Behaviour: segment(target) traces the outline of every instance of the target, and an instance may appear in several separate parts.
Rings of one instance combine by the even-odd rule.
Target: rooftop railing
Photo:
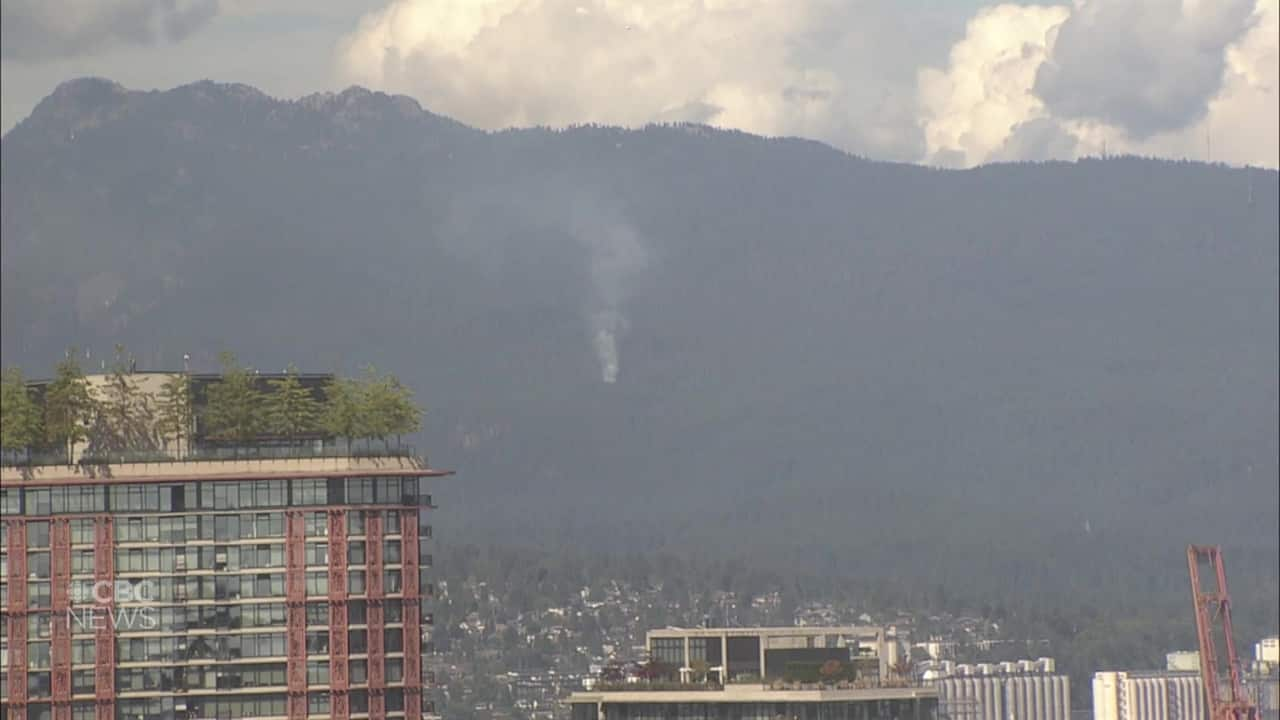
[[[414,446],[402,443],[386,444],[349,445],[343,444],[321,445],[237,445],[199,446],[180,453],[157,450],[85,450],[73,462],[66,451],[42,451],[38,452],[3,450],[0,454],[0,467],[93,466],[138,463],[210,462],[242,460],[259,460],[345,458],[418,457]]]

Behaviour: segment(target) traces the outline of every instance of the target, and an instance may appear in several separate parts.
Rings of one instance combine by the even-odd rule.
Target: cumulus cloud
[[[618,0],[479,0],[463,3],[446,0],[394,0],[385,8],[367,16],[341,44],[338,67],[345,80],[411,94],[433,109],[485,128],[541,124],[556,126],[592,122],[635,126],[654,121],[695,121],[771,135],[792,134],[821,139],[851,151],[906,160],[918,158],[924,144],[915,120],[914,59],[909,56],[908,27],[900,8],[878,3],[852,4],[812,0],[736,0],[625,2]]]
[[[1002,160],[1067,159],[1103,151],[1207,159],[1212,144],[1212,159],[1241,164],[1280,165],[1277,136],[1280,131],[1280,99],[1277,95],[1277,0],[1170,1],[1122,0],[1079,0],[1072,6],[1028,6],[1008,4],[984,8],[968,23],[964,37],[953,46],[946,67],[921,69],[919,76],[920,119],[927,145],[926,161],[940,165],[969,165]]]
[[[986,161],[993,151],[1003,147],[1018,125],[1046,115],[1043,103],[1031,91],[1037,71],[1044,62],[1051,42],[1051,32],[1069,17],[1070,10],[1060,6],[1028,7],[1013,5],[1001,5],[980,10],[967,26],[965,37],[952,48],[947,71],[926,67],[919,74],[921,117],[931,162],[942,165],[955,164],[971,165]]]
[[[1045,117],[1040,117],[1017,124],[1007,139],[989,158],[994,161],[1041,161],[1076,157],[1079,140],[1056,119]]]
[[[1161,132],[1180,129],[1203,117],[1222,84],[1228,47],[1246,33],[1254,17],[1254,0],[1096,0],[1079,4],[1057,30],[1052,51],[1037,73],[1034,91],[1056,117],[1096,120],[1122,129],[1130,137],[1140,140]]]
[[[0,7],[0,56],[7,60],[34,61],[83,55],[121,45],[152,44],[161,41],[171,42],[181,40],[210,21],[218,13],[218,0],[6,0]]]

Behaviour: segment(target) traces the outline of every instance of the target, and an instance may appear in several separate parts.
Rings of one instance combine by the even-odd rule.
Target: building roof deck
[[[723,703],[788,702],[865,701],[937,699],[938,689],[930,687],[903,687],[784,689],[776,689],[766,684],[739,684],[731,683],[720,689],[646,689],[642,687],[624,690],[583,691],[573,693],[567,702],[574,703]]]
[[[452,471],[431,469],[424,458],[409,455],[363,456],[342,455],[299,457],[223,459],[160,459],[148,461],[94,464],[19,466],[0,468],[0,484],[7,486],[40,486],[152,482],[184,482],[204,480],[269,479],[275,478],[368,476],[373,477],[440,477],[452,475]]]
[[[785,637],[831,635],[849,635],[867,638],[879,637],[885,633],[883,628],[876,626],[843,625],[837,626],[810,626],[799,625],[793,626],[758,627],[701,627],[685,628],[672,626],[649,630],[646,635],[652,638],[717,637],[724,635],[763,637]]]

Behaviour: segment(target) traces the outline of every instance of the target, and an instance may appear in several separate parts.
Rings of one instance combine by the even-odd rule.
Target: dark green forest
[[[1278,625],[1278,212],[1276,171],[1128,157],[943,170],[868,161],[810,141],[764,138],[692,125],[480,132],[424,110],[411,100],[357,89],[281,102],[244,86],[200,83],[162,92],[133,92],[99,79],[63,84],[2,139],[2,358],[30,375],[53,365],[71,343],[91,351],[88,368],[123,342],[146,368],[216,369],[218,352],[234,348],[250,366],[351,373],[368,361],[401,377],[427,410],[418,439],[435,465],[460,471],[437,490],[439,535],[461,545],[525,548],[553,560],[587,548],[606,557],[679,558],[690,580],[725,562],[832,593],[865,593],[881,604],[1003,609],[1009,625],[1068,639],[1058,655],[1076,667],[1144,665],[1191,640],[1183,550],[1188,542],[1223,544],[1242,633]]]

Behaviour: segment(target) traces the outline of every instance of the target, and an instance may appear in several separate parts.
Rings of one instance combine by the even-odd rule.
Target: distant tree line
[[[178,372],[166,380],[158,393],[143,391],[122,346],[116,346],[116,356],[102,384],[91,386],[73,348],[56,367],[53,379],[41,389],[28,385],[19,368],[4,369],[0,394],[0,445],[8,452],[65,452],[70,458],[76,445],[85,442],[87,454],[127,450],[163,452],[171,439],[178,450],[195,435],[198,424],[203,438],[220,443],[249,445],[269,436],[292,444],[302,438],[320,435],[344,439],[349,450],[355,440],[387,440],[420,430],[423,410],[413,401],[413,393],[394,376],[369,367],[357,378],[338,377],[312,389],[303,385],[297,368],[291,364],[282,377],[271,378],[262,390],[251,369],[240,364],[232,353],[221,354],[221,376],[204,386],[204,403],[197,403],[191,374]]]

